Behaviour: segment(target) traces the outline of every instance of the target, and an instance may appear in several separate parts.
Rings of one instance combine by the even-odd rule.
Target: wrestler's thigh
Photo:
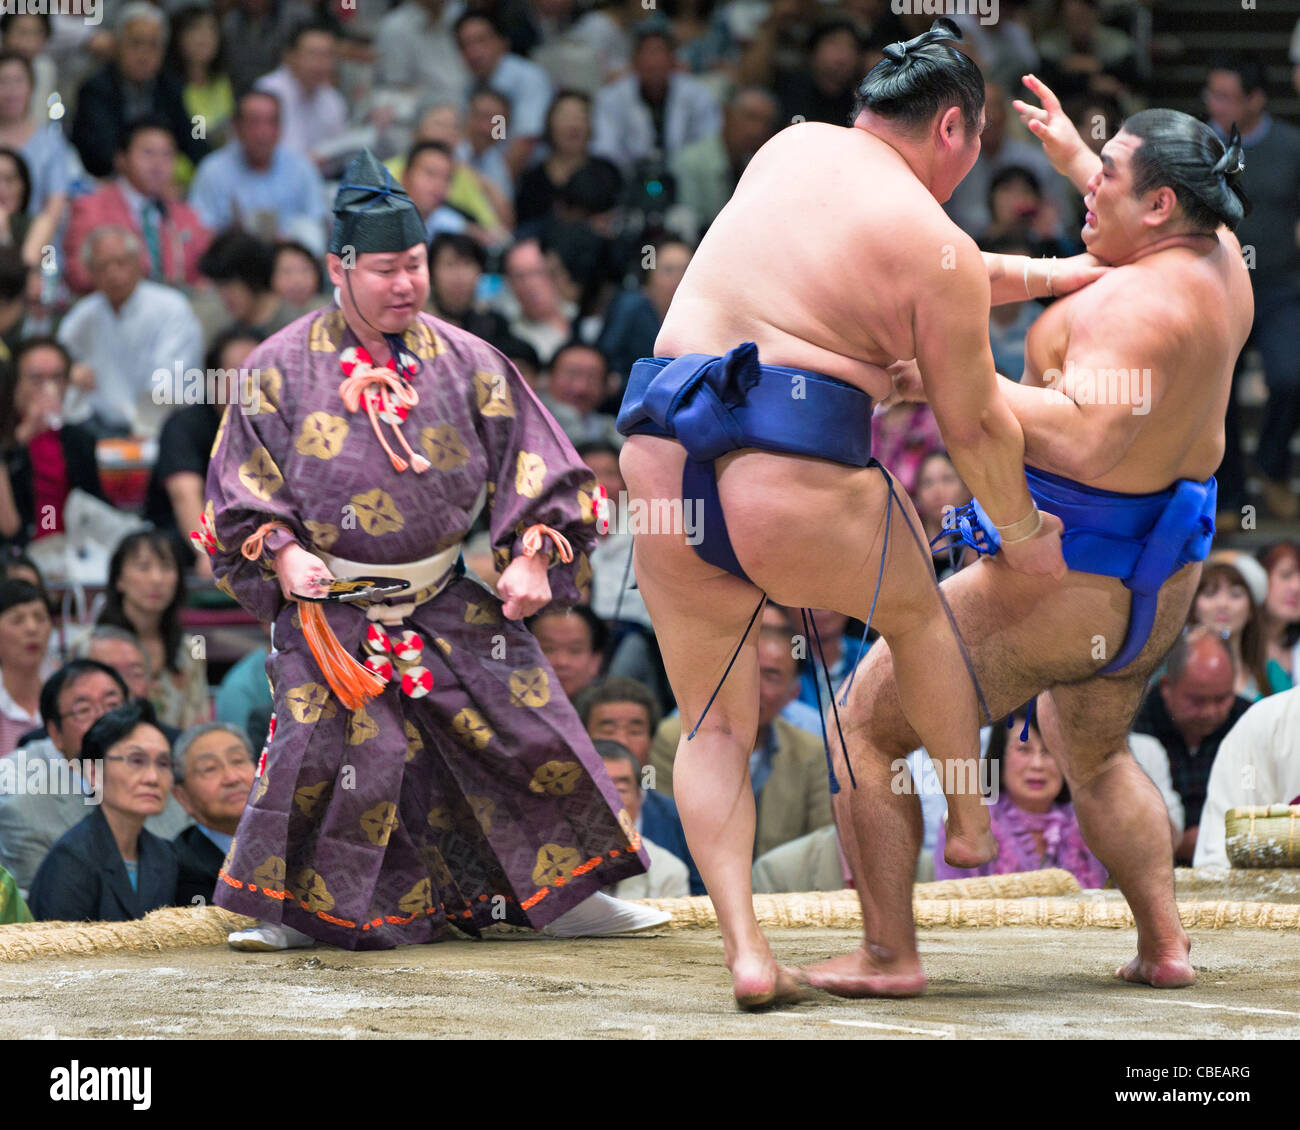
[[[999,720],[1036,695],[1046,683],[1037,661],[1038,643],[1033,617],[1025,615],[1024,594],[1002,563],[982,558],[946,580],[941,587],[965,646],[992,717]],[[887,642],[881,638],[869,650],[855,677],[849,694],[850,726],[867,738],[874,747],[896,753],[917,749],[921,741],[903,714]],[[947,709],[945,703],[935,702],[934,710]]]
[[[1195,563],[1178,572],[1162,588],[1151,634],[1137,658],[1119,672],[1053,686],[1041,711],[1046,744],[1059,757],[1068,775],[1080,779],[1095,771],[1110,756],[1126,747],[1128,734],[1154,672],[1159,668],[1183,627],[1199,580],[1202,565]]]
[[[671,686],[686,729],[694,725],[719,681],[764,593],[752,584],[702,560],[680,530],[636,533],[633,558],[638,589],[650,614]],[[659,501],[680,498],[683,449],[673,441],[635,435],[626,442],[620,460],[630,500]],[[709,729],[742,735],[756,731],[758,690],[757,619],[706,719]]]

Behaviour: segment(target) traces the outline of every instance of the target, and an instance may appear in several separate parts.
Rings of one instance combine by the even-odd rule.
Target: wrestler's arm
[[[1048,297],[1061,297],[1103,277],[1110,268],[1088,253],[1060,259],[1037,259],[1025,256],[984,252],[983,257],[988,273],[991,291],[991,306]]]
[[[1023,468],[1024,442],[1021,426],[998,392],[987,326],[990,286],[974,242],[967,239],[959,248],[954,270],[936,270],[919,284],[913,324],[917,363],[926,395],[958,473],[997,525],[1009,525],[1031,513],[1034,505],[1027,488]]]
[[[1074,315],[1061,372],[1044,372],[1042,388],[1000,378],[999,389],[1023,429],[1027,461],[1050,471],[1086,482],[1103,477],[1125,457],[1147,420],[1168,380],[1162,370],[1177,353],[1175,326],[1154,316],[1144,277],[1137,276],[1107,291],[1105,300],[1081,306]],[[1121,369],[1142,375],[1135,386],[1126,380],[1130,393],[1125,403],[1094,403],[1108,399],[1109,373]]]

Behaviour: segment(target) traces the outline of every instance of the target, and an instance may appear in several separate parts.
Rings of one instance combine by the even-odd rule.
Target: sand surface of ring
[[[741,1014],[732,1005],[718,934],[704,930],[615,939],[558,940],[526,935],[481,942],[462,940],[362,954],[326,947],[272,954],[241,954],[219,945],[147,954],[109,954],[0,964],[0,1038],[549,1038],[963,1039],[972,1038],[1300,1039],[1300,940],[1294,934],[1263,930],[1207,930],[1193,933],[1192,958],[1200,979],[1190,990],[1162,991],[1112,980],[1113,970],[1134,953],[1135,931],[1019,928],[924,930],[919,943],[931,986],[926,996],[906,1001],[845,1001],[823,995],[778,1013]],[[801,929],[768,932],[779,961],[805,963],[850,949],[860,937],[852,931]]]

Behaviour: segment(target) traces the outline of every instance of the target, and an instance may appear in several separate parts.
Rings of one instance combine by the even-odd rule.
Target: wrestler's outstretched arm
[[[1098,280],[1111,268],[1089,253],[1063,258],[1032,258],[1027,256],[982,252],[988,274],[991,291],[991,306],[1046,297],[1061,297]]]
[[[1024,476],[1024,438],[1019,423],[999,392],[987,327],[990,289],[986,270],[975,241],[953,229],[939,233],[947,246],[955,246],[955,261],[938,262],[918,280],[912,321],[917,361],[924,390],[957,471],[995,523],[1006,528],[1003,548],[1007,564],[1021,572],[1065,577],[1066,568],[1060,549],[1061,522],[1051,515],[1038,516]]]
[[[1042,142],[1045,154],[1056,171],[1070,180],[1080,193],[1086,193],[1087,185],[1101,165],[1100,157],[1085,143],[1054,93],[1033,74],[1023,76],[1024,85],[1043,103],[1039,108],[1021,100],[1013,100],[1013,105],[1028,129]]]

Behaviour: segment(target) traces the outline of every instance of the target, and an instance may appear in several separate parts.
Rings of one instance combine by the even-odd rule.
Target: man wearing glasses
[[[12,873],[21,891],[27,892],[41,862],[62,834],[85,818],[91,807],[102,799],[82,777],[79,763],[84,735],[103,714],[124,704],[130,695],[123,679],[113,668],[91,659],[75,659],[56,671],[41,688],[40,709],[48,736],[28,743],[0,760],[0,864]],[[164,811],[145,820],[145,828],[157,836],[171,839],[191,822],[184,810],[169,794]]]

